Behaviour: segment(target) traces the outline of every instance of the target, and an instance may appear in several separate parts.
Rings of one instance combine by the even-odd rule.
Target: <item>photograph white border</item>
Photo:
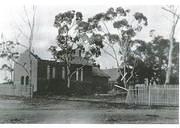
[[[1,0],[1,2],[0,4],[4,4],[4,6],[13,5],[13,6],[20,5],[28,5],[32,4],[43,5],[52,5],[69,6],[73,5],[74,6],[81,6],[85,5],[88,6],[92,6],[97,5],[95,6],[101,5],[116,6],[117,4],[122,5],[170,5],[168,4],[180,5],[179,2],[179,0]],[[179,124],[172,125],[170,124],[0,124],[0,128],[93,128],[91,127],[100,128],[98,127],[103,128],[155,128],[153,127],[162,128],[179,128],[180,126]],[[2,18],[1,16],[0,19]]]

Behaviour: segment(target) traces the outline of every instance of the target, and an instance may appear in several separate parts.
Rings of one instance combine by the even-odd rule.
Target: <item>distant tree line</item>
[[[136,47],[134,51],[134,56],[130,56],[128,59],[128,64],[132,66],[133,66],[132,61],[136,59],[137,60],[136,64],[134,68],[133,76],[129,84],[137,84],[137,83],[141,84],[145,82],[145,79],[147,79],[148,85],[155,83],[156,84],[164,84],[165,82],[166,76],[166,72],[168,65],[168,53],[170,46],[170,40],[168,39],[166,39],[161,36],[156,36],[152,41],[148,42],[147,42],[140,40],[136,40],[136,43],[133,45],[136,45]],[[172,67],[170,79],[170,83],[168,84],[178,84],[179,82],[179,42],[177,42],[174,38],[174,45],[172,55]],[[132,68],[127,68],[127,76],[129,76],[131,72]],[[118,81],[122,86],[123,84],[121,81],[122,77],[119,77]]]

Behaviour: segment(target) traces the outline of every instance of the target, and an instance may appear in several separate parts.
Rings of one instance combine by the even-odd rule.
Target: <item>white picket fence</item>
[[[129,89],[128,92],[126,100],[127,105],[128,104],[147,105],[152,106],[150,105],[155,105],[172,106],[179,106],[179,89],[178,85],[176,86],[167,86],[165,87],[161,85],[162,86],[152,86],[144,87],[146,86],[138,87],[134,88],[136,89]]]
[[[0,95],[11,96],[18,96],[29,97],[30,95],[30,87],[28,86],[23,85],[25,86],[20,85],[18,86],[19,85],[5,84],[0,84]]]

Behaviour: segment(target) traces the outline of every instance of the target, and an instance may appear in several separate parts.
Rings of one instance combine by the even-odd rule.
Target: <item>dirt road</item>
[[[77,102],[77,101],[54,100],[41,99],[30,101],[26,101],[19,99],[8,99],[0,98],[0,123],[43,123],[47,124],[51,123],[60,124],[64,123],[67,124],[82,124],[80,123],[87,124],[104,124],[108,123],[113,124],[111,123],[121,124],[126,123],[130,124],[139,123],[143,124],[152,123],[178,123],[178,108],[173,107],[159,108],[154,108],[148,109],[150,108],[134,107],[130,107],[119,105],[113,105],[102,103]]]

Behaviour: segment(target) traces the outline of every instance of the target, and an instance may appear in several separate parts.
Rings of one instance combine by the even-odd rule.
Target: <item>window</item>
[[[26,76],[26,85],[30,84],[29,83],[29,76]]]
[[[47,68],[47,78],[49,81],[50,77],[50,65],[48,65]]]
[[[81,57],[81,50],[79,50],[79,57]]]
[[[80,70],[81,74],[80,72],[81,76],[81,81],[83,81],[83,68],[81,68]]]
[[[62,79],[65,79],[65,67],[62,67]]]
[[[56,76],[55,72],[56,68],[54,67],[53,66],[52,73],[52,78],[55,79],[55,74]]]
[[[76,72],[76,78],[77,82],[78,80],[83,81],[83,68],[79,69],[77,67]]]
[[[78,82],[79,78],[79,72],[77,68],[76,70],[76,79]]]
[[[24,76],[21,76],[21,85],[24,85]]]

